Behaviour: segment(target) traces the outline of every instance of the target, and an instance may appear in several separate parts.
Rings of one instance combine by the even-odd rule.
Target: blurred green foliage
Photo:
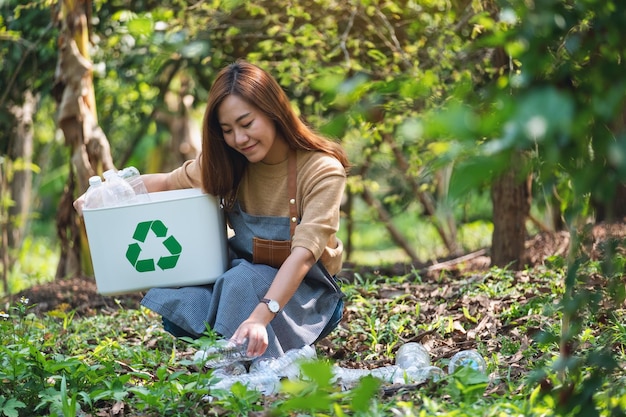
[[[557,203],[571,230],[577,231],[590,212],[590,201],[608,205],[626,178],[625,90],[623,29],[626,25],[626,6],[616,0],[388,1],[367,0],[348,2],[333,0],[276,1],[130,2],[118,1],[95,1],[92,17],[92,54],[100,124],[111,142],[114,161],[120,166],[133,164],[145,173],[159,168],[146,162],[146,152],[168,141],[168,131],[152,117],[158,110],[167,110],[166,94],[185,88],[194,98],[199,113],[216,70],[237,58],[247,58],[274,73],[308,122],[342,141],[355,165],[349,185],[351,192],[370,190],[395,221],[409,209],[416,218],[425,212],[416,203],[416,190],[434,201],[431,223],[444,226],[451,219],[458,223],[489,213],[482,202],[486,187],[520,155],[525,163],[519,175],[534,174],[538,203],[553,204],[549,196],[558,195]],[[44,120],[54,120],[54,108],[50,100],[56,57],[54,20],[56,4],[43,0],[29,2],[3,1],[0,5],[0,80],[0,150],[4,156],[11,142],[12,119],[7,109],[19,103],[26,88],[40,95]],[[545,340],[562,344],[563,360],[543,375],[543,382],[559,382],[541,395],[556,401],[561,395],[574,400],[557,410],[561,414],[585,414],[601,381],[600,371],[611,371],[615,365],[606,351],[576,359],[569,349],[577,344],[584,331],[584,313],[593,313],[600,300],[597,293],[585,290],[593,275],[579,268],[585,254],[572,249],[561,308],[566,322],[561,334]],[[47,131],[39,135],[38,163],[41,167],[41,199],[49,208],[36,207],[51,221],[66,171],[67,155],[62,143],[52,138],[50,122],[36,126]],[[615,247],[608,246],[602,271],[610,271],[611,302],[623,302],[622,265],[614,260]],[[587,366],[596,366],[599,371],[588,373]],[[411,222],[402,217],[402,227]]]

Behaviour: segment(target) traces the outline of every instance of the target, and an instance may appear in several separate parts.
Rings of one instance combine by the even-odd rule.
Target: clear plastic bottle
[[[117,172],[118,176],[126,181],[130,184],[133,189],[135,193],[135,202],[149,202],[150,200],[149,194],[145,185],[145,184],[141,178],[141,175],[138,169],[133,166],[129,166]]]
[[[135,192],[130,184],[118,176],[115,170],[111,169],[104,172],[103,174],[105,181],[105,185],[113,197],[114,201],[114,206],[119,206],[131,203],[135,197]]]
[[[89,178],[89,187],[85,195],[84,208],[87,209],[101,208],[111,204],[111,197],[107,189],[104,185],[100,176],[93,176]]]
[[[259,391],[265,395],[269,395],[278,392],[280,388],[280,376],[270,372],[266,373],[257,372],[253,373],[226,377],[211,385],[211,389],[228,390],[237,382],[241,383],[249,389]]]
[[[414,342],[404,343],[397,351],[396,356],[396,365],[404,369],[408,369],[410,367],[427,367],[431,365],[430,354],[422,344]]]
[[[214,369],[212,375],[221,379],[247,374],[247,369],[243,362],[232,362],[228,364]]]
[[[483,357],[475,350],[465,350],[456,353],[450,360],[448,366],[448,373],[453,374],[457,368],[462,366],[466,367],[468,366],[481,373],[486,373],[487,367],[486,363]]]
[[[405,370],[405,378],[407,383],[411,383],[416,384],[422,383],[428,380],[438,381],[442,379],[445,375],[442,369],[436,366],[416,367],[411,366]]]
[[[300,374],[300,364],[302,361],[314,359],[316,358],[316,352],[314,346],[307,345],[301,348],[288,350],[283,356],[275,358],[264,358],[256,360],[251,364],[250,373],[273,373],[281,377],[292,379],[298,378]]]
[[[354,369],[339,367],[334,367],[333,372],[336,382],[338,382],[343,390],[354,388],[363,377],[370,375],[380,380],[385,384],[404,384],[406,382],[406,370],[396,365],[389,365],[371,369]]]
[[[391,384],[401,384],[406,382],[405,373],[405,369],[402,368],[396,365],[389,365],[371,369],[369,372],[370,375],[379,379],[384,383]]]
[[[249,361],[255,358],[247,355],[248,344],[247,339],[240,343],[230,340],[222,340],[217,342],[216,346],[213,346],[203,351],[198,351],[194,356],[194,360],[201,361],[205,361],[204,366],[207,368],[217,368],[226,366],[236,362]]]
[[[336,366],[332,368],[333,370],[334,381],[339,384],[342,390],[347,390],[352,388],[357,385],[358,381],[362,378],[370,374],[372,370],[366,369],[353,369]]]
[[[411,366],[405,369],[397,365],[389,365],[372,369],[351,369],[340,367],[334,367],[333,372],[335,379],[344,390],[352,388],[357,385],[358,381],[366,375],[370,375],[381,380],[385,384],[417,384],[422,383],[430,379],[437,381],[441,379],[444,375],[444,371],[435,366],[423,366],[421,367]]]

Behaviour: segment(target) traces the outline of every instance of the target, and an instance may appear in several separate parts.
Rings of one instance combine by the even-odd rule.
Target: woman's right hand
[[[146,186],[147,191],[150,192],[165,191],[169,189],[169,185],[168,180],[169,173],[159,173],[155,174],[145,174],[140,177]],[[73,205],[79,216],[82,216],[86,193],[84,193],[76,199],[73,203]]]
[[[85,197],[86,193],[84,193],[76,199],[73,203],[73,206],[77,212],[79,216],[83,216],[83,205],[84,207]]]

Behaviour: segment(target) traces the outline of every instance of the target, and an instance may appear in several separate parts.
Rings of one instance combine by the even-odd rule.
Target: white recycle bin
[[[150,202],[138,203],[115,207],[84,209],[83,213],[98,292],[104,295],[114,295],[144,290],[154,287],[177,287],[212,283],[226,270],[228,262],[227,239],[224,215],[216,198],[196,188],[149,193]]]

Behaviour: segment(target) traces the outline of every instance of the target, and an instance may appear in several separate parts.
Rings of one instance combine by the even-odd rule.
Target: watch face
[[[271,300],[267,303],[271,312],[276,313],[279,311],[280,307],[277,301],[273,300]]]

